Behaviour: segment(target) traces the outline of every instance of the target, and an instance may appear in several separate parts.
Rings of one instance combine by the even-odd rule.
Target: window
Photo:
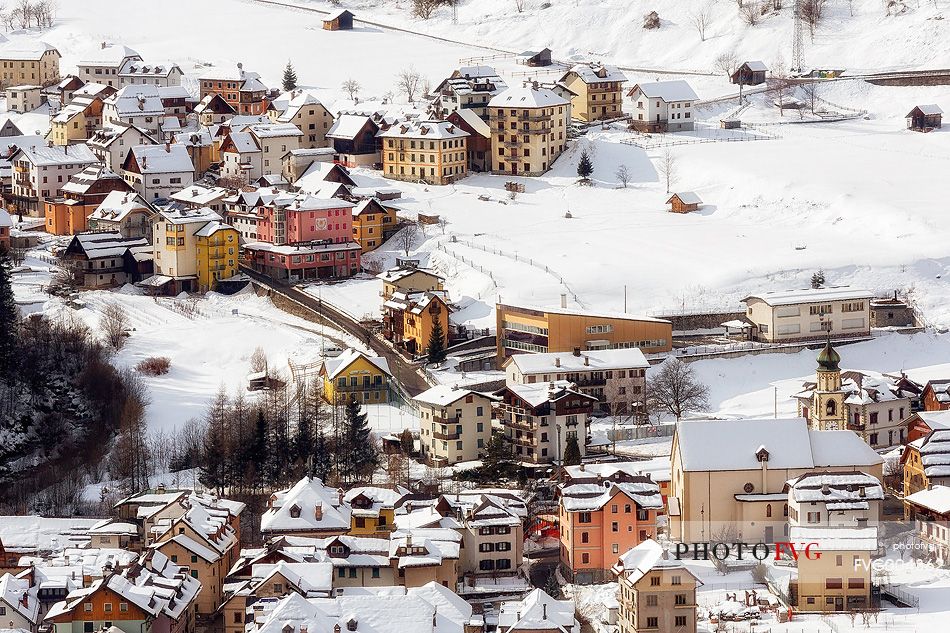
[[[585,544],[590,542],[589,541],[589,533],[587,532],[582,532],[581,535],[581,542]]]
[[[87,622],[83,622],[83,627],[84,633],[93,633],[94,629],[94,624],[93,622],[85,621]]]
[[[104,603],[104,612],[109,613],[111,613],[113,607],[112,603]]]
[[[128,603],[126,602],[121,602],[119,605],[119,611],[122,612],[127,612],[128,610]]]
[[[86,612],[90,612],[94,609],[92,603],[86,602],[88,603],[84,603],[84,611]]]
[[[650,594],[646,596],[646,605],[654,607],[658,605],[658,596],[655,594]],[[654,579],[659,580],[658,577]]]
[[[832,304],[823,304],[821,305],[813,305],[809,307],[809,314],[811,315],[832,314]]]
[[[380,568],[378,567],[373,567],[371,576],[373,577],[371,578],[380,578]]]
[[[654,616],[650,616],[652,617],[647,617],[646,621],[647,623],[647,628],[658,628],[658,618]]]
[[[349,569],[349,578],[356,578],[357,576],[357,570],[355,567]]]
[[[590,556],[589,553],[584,552],[586,553],[582,553],[581,560],[582,564],[589,564],[590,560]]]
[[[346,576],[346,569],[342,567],[338,569],[337,574],[339,578],[345,578]]]
[[[198,579],[198,570],[191,570],[190,574],[193,578]]]
[[[806,523],[820,523],[820,512],[807,512]]]
[[[847,302],[842,304],[841,311],[844,312],[860,312],[864,310],[864,305],[865,305],[863,301],[856,302]]]
[[[848,589],[863,589],[865,585],[865,582],[863,578],[848,578]]]
[[[681,576],[677,575],[675,575],[671,577],[671,584],[674,585],[681,585]]]
[[[675,597],[675,605],[686,605],[687,603],[687,598],[686,594],[676,594]]]
[[[661,580],[659,576],[652,576],[651,579],[651,586],[659,586]]]
[[[841,578],[826,578],[826,589],[841,589],[843,585]]]
[[[675,616],[674,626],[679,627],[685,627],[687,624],[687,617],[685,616]]]
[[[619,532],[619,523],[615,521],[611,523],[611,531],[614,532]]]
[[[591,512],[580,512],[578,515],[578,523],[591,523]]]

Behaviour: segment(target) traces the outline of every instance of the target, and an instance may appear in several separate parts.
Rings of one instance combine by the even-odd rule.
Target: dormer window
[[[290,509],[290,514],[292,518],[300,518],[301,513],[301,509],[298,505],[294,504]]]
[[[768,462],[769,458],[769,452],[763,447],[756,452],[756,458],[758,462]]]

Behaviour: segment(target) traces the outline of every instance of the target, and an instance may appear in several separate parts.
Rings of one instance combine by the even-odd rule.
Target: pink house
[[[352,209],[356,206],[352,203],[338,198],[320,198],[306,194],[301,194],[292,198],[286,197],[277,198],[269,204],[258,209],[257,236],[259,241],[278,245],[297,244],[317,242],[340,244],[352,241]]]

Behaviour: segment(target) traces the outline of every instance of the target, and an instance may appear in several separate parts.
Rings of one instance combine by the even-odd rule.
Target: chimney
[[[433,629],[435,629],[437,620],[438,610],[437,606],[435,606],[433,613],[432,619],[432,623]]]
[[[825,483],[823,483],[821,487],[821,491],[823,495],[827,495],[830,494],[830,488],[829,484]]]
[[[584,366],[589,366],[589,358],[586,354],[584,357]]]
[[[338,623],[334,625],[333,629],[334,633],[341,633],[341,628],[339,624]]]
[[[358,622],[355,615],[350,617],[347,621],[347,631],[356,631],[358,627]]]
[[[866,497],[866,490],[865,486],[860,486],[859,491],[859,496],[863,498]]]
[[[342,489],[338,489],[338,505],[342,505],[344,501],[344,492]]]
[[[579,470],[582,472],[586,471],[585,470],[585,465],[586,464],[583,463],[579,464]]]
[[[576,346],[573,349],[573,355],[576,357],[580,357],[581,353],[581,348]]]
[[[314,518],[318,521],[322,521],[323,516],[322,503],[317,503],[314,507]]]
[[[560,307],[563,309],[567,308],[567,294],[565,293],[561,293],[560,298]]]
[[[29,605],[29,596],[28,592],[24,591],[21,596],[20,600],[20,604],[26,609]]]
[[[143,156],[142,159],[142,169],[147,169],[147,156]]]
[[[556,357],[555,360],[555,367],[560,367],[561,365],[561,363],[559,357]]]
[[[165,149],[166,153],[170,153],[170,142],[166,142],[165,145]]]

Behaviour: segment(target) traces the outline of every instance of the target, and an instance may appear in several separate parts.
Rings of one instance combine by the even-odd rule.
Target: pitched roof
[[[470,395],[483,398],[490,400],[498,400],[495,396],[468,389],[454,387],[449,385],[437,385],[413,397],[414,401],[441,407],[449,406],[455,402]]]
[[[432,139],[451,139],[468,137],[469,133],[461,128],[447,121],[408,121],[403,123],[397,123],[379,134],[380,137],[393,138]]]
[[[809,431],[805,418],[787,419],[689,420],[678,422],[676,431],[682,467],[684,471],[712,471],[757,470],[762,467],[756,455],[764,447],[768,453],[768,468],[773,469],[790,469],[824,467],[850,467],[861,468],[881,464],[883,459],[852,431]]]
[[[135,192],[111,191],[90,216],[91,219],[122,222],[131,212],[140,210],[150,214],[154,212],[154,208],[143,198]]]
[[[919,109],[924,115],[935,115],[943,113],[942,109],[936,104],[924,104],[915,106],[915,109]]]
[[[114,94],[106,99],[105,103],[116,110],[117,115],[121,118],[131,118],[143,116],[161,117],[166,113],[156,86],[149,84],[136,84],[124,87]]]
[[[352,348],[349,348],[335,358],[325,361],[323,369],[331,381],[335,378],[357,360],[362,358],[378,368],[387,375],[392,375],[386,358],[370,356]]]
[[[627,81],[626,75],[614,66],[608,66],[600,64],[591,63],[589,64],[577,64],[571,67],[566,75],[572,73],[576,74],[585,83],[589,84],[603,82],[623,82]]]
[[[702,204],[702,199],[694,192],[688,191],[674,193],[666,203],[669,204],[674,198],[678,198],[683,204]]]
[[[348,507],[341,502],[339,491],[324,485],[319,478],[304,477],[291,488],[276,492],[271,496],[269,507],[261,517],[261,531],[281,533],[281,532],[335,530],[348,530],[350,525],[350,512]],[[321,516],[317,518],[317,507]]]
[[[515,365],[522,374],[531,374],[585,371],[597,371],[639,368],[648,368],[649,364],[641,350],[636,348],[599,350],[586,350],[575,356],[572,352],[553,352],[530,354],[518,354],[511,357],[507,362]]]
[[[743,62],[739,67],[744,66],[748,68],[748,70],[755,72],[758,71],[768,71],[768,68],[764,62],[756,60],[752,61],[747,61]]]
[[[18,145],[18,151],[13,158],[21,154],[34,165],[43,166],[70,164],[85,164],[98,162],[97,158],[84,142],[67,146],[29,145]]]
[[[624,575],[633,585],[654,569],[682,569],[691,575],[695,576],[682,561],[665,557],[663,547],[653,539],[646,539],[636,546],[628,550],[620,556],[618,563],[614,566],[614,570]]]
[[[795,290],[773,291],[750,295],[741,301],[746,302],[750,299],[759,299],[771,306],[791,305],[799,303],[816,303],[834,301],[861,299],[869,299],[873,297],[873,293],[864,289],[847,286],[833,286],[820,288],[807,288]]]
[[[142,174],[181,173],[194,172],[195,168],[188,150],[183,144],[174,144],[150,145],[141,145],[133,146],[130,150],[130,154],[135,159]]]
[[[366,115],[346,114],[341,114],[333,123],[325,135],[328,138],[352,140],[367,124],[376,129],[379,127]]]
[[[660,99],[668,103],[676,101],[695,101],[699,98],[688,83],[684,80],[673,80],[671,81],[666,81],[643,83],[637,84],[631,89],[630,94],[632,94],[638,89],[647,97],[651,99]]]
[[[931,510],[936,513],[943,515],[950,514],[950,487],[941,485],[934,485],[930,488],[921,490],[906,497],[905,500],[909,502]]]
[[[141,56],[134,50],[122,44],[106,44],[103,46],[98,46],[84,54],[77,63],[82,66],[91,66],[95,65],[108,66],[119,66],[125,59],[132,58],[141,60]]]
[[[568,101],[550,90],[526,86],[518,88],[510,88],[494,96],[488,103],[488,107],[539,108],[568,105]]]

